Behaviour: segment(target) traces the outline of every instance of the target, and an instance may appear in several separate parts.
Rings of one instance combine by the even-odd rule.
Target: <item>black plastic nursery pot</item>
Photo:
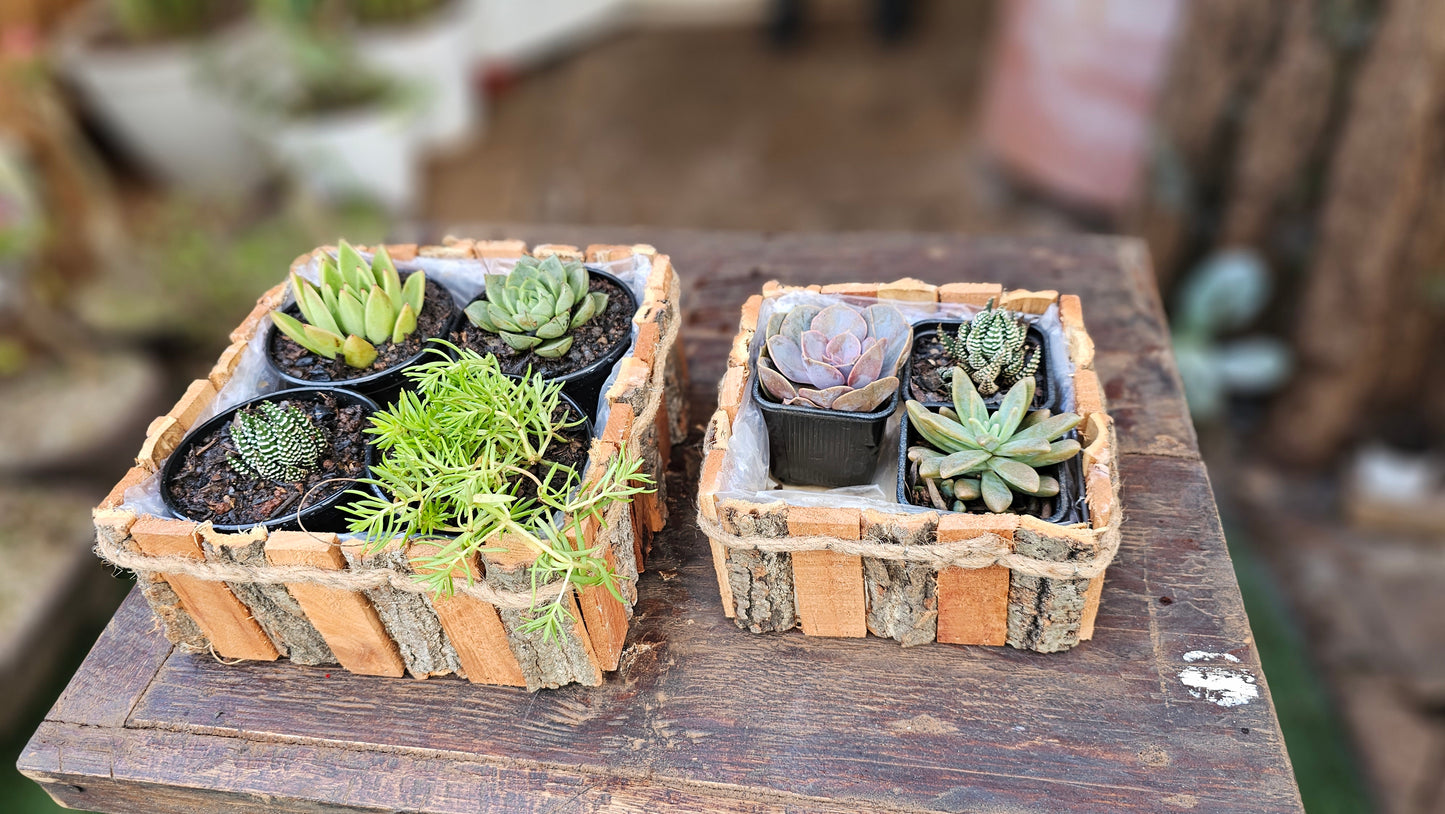
[[[770,470],[774,477],[787,484],[835,487],[865,484],[873,479],[889,417],[897,410],[901,397],[896,390],[884,407],[869,413],[857,413],[775,403],[767,398],[753,374],[752,397],[761,410],[767,429],[770,457]]]
[[[435,350],[451,353],[445,345],[428,341],[416,352],[402,361],[383,370],[352,378],[329,380],[307,379],[290,374],[281,369],[273,355],[273,347],[281,336],[273,322],[268,328],[264,341],[265,356],[269,368],[286,389],[313,387],[326,387],[343,388],[364,396],[384,406],[395,402],[400,393],[411,386],[405,374],[408,369],[437,358]],[[446,296],[452,313],[445,319],[438,334],[427,339],[444,339],[451,335],[459,319],[465,319],[461,309],[456,307],[449,290],[435,281],[427,280],[427,289],[435,286]],[[293,304],[282,310],[287,314],[300,318],[299,309]]]
[[[1036,498],[1015,494],[1011,513],[1032,515],[1051,523],[1069,524],[1088,520],[1080,457],[1076,456],[1059,464],[1044,468],[1039,471],[1057,478],[1060,484],[1060,493],[1052,498]],[[911,501],[909,495],[914,485],[907,456],[911,434],[911,421],[905,413],[900,424],[898,451],[897,500],[904,505],[921,505]],[[980,502],[980,511],[970,513],[987,513]],[[1072,438],[1077,436],[1072,432],[1064,437]]]
[[[583,414],[590,420],[595,419],[604,385],[613,368],[632,346],[630,315],[635,314],[638,308],[636,298],[627,283],[611,273],[587,266],[589,275],[611,281],[626,297],[626,312],[629,316],[628,328],[629,334],[624,341],[614,343],[608,353],[585,367],[565,374],[545,377],[548,382],[562,382],[564,394],[583,408]],[[465,309],[453,327],[453,334],[467,324]],[[480,295],[471,302],[483,299],[485,295]]]
[[[211,438],[241,410],[264,401],[317,401],[321,394],[330,394],[339,405],[358,405],[364,408],[366,420],[380,408],[372,399],[349,390],[323,387],[310,387],[285,390],[256,397],[226,410],[198,426],[186,435],[167,460],[162,470],[160,485],[161,496],[167,508],[175,517],[202,523],[206,518],[190,517],[175,501],[170,493],[169,485],[175,478],[189,451],[204,439]],[[351,486],[343,484],[339,490],[324,499],[263,521],[238,524],[212,523],[216,531],[233,533],[263,525],[270,530],[299,530],[335,532],[345,531],[346,518],[342,508],[355,499]],[[375,454],[374,445],[363,439],[365,468],[361,476],[369,477]]]
[[[902,389],[906,399],[916,400],[929,407],[952,406],[951,398],[946,399],[920,398],[913,392],[913,380],[916,354],[922,349],[935,342],[940,330],[954,331],[968,320],[962,319],[942,319],[929,321],[915,325],[913,344],[903,366]],[[1035,397],[1030,409],[1047,408],[1058,413],[1062,394],[1057,385],[1059,372],[1053,369],[1050,356],[1051,340],[1048,334],[1034,325],[1029,325],[1028,338],[1037,344],[1042,357],[1035,378],[1037,386]],[[1003,388],[997,393],[983,399],[990,409],[996,409],[1006,392]]]

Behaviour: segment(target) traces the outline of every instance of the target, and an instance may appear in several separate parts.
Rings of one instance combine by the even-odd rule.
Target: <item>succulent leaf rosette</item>
[[[528,256],[520,259],[510,274],[486,274],[485,299],[477,300],[466,308],[466,314],[472,323],[485,331],[499,335],[509,346],[518,351],[529,351],[545,358],[559,358],[569,351],[573,342],[571,332],[604,311],[608,303],[608,295],[603,292],[589,292],[589,273],[581,262],[574,261],[562,262],[556,255],[541,259]]]
[[[393,262],[384,248],[379,247],[369,266],[356,249],[345,241],[340,241],[337,257],[321,256],[320,285],[314,285],[293,272],[291,281],[294,297],[303,319],[299,320],[279,310],[271,312],[272,321],[282,333],[305,348],[327,359],[342,357],[348,366],[359,369],[369,367],[379,355],[376,346],[386,342],[400,343],[416,330],[418,317],[424,304],[426,279],[423,271],[413,272],[403,283]]]
[[[905,406],[913,429],[927,444],[911,446],[906,454],[936,509],[965,512],[965,502],[981,499],[991,512],[1002,513],[1011,507],[1015,493],[1037,497],[1052,497],[1060,492],[1057,478],[1039,473],[1039,469],[1069,460],[1081,452],[1077,440],[1061,438],[1080,423],[1082,417],[1070,411],[1053,416],[1047,408],[1028,412],[1036,387],[1033,377],[1023,378],[1007,392],[997,411],[991,413],[966,373],[956,367],[952,381],[954,407],[931,412],[919,402],[909,399]]]
[[[994,300],[990,299],[985,310],[960,326],[954,337],[941,329],[938,337],[950,358],[965,370],[983,396],[992,396],[1002,387],[1011,387],[1021,380],[1033,377],[1040,363],[1040,353],[1036,348],[1031,354],[1026,344],[1028,325],[1005,310],[994,308]],[[945,381],[953,371],[944,371]]]
[[[843,302],[827,306],[800,305],[784,314],[774,314],[767,327],[765,355],[759,358],[758,373],[763,390],[779,403],[849,412],[871,412],[887,401],[898,388],[897,368],[912,339],[911,325],[894,306],[882,304],[858,308]]]
[[[231,436],[239,454],[228,456],[228,463],[238,473],[254,478],[262,478],[277,482],[293,482],[301,480],[316,466],[326,448],[325,436],[305,412],[294,405],[283,407],[268,401],[261,403],[254,412],[244,411],[238,413],[231,426]]]

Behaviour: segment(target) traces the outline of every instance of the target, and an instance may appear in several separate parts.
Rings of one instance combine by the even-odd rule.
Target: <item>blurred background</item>
[[[446,225],[503,221],[771,230],[899,230],[1023,234],[1111,231],[1147,239],[1248,610],[1309,811],[1445,812],[1445,152],[1445,4],[1428,0],[326,0],[0,0],[0,687],[0,797],[7,811],[51,811],[49,799],[12,770],[14,757],[128,587],[90,556],[89,510],[123,472],[147,424],[222,350],[227,332],[298,253],[343,234],[358,242],[434,235]]]

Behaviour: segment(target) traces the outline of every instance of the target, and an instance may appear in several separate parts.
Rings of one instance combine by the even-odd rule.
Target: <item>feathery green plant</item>
[[[912,399],[905,404],[912,428],[927,444],[909,447],[908,454],[936,509],[965,511],[964,502],[981,498],[990,511],[1001,514],[1012,505],[1014,492],[1043,498],[1058,495],[1060,486],[1056,478],[1040,474],[1036,469],[1066,461],[1081,451],[1077,440],[1060,438],[1080,423],[1081,417],[1071,411],[1054,416],[1046,409],[1027,412],[1037,387],[1032,376],[1022,379],[1007,392],[997,411],[991,413],[963,370],[955,367],[952,382],[954,407],[932,412]]]
[[[338,256],[322,255],[319,288],[292,272],[291,281],[295,300],[305,321],[298,320],[277,309],[270,315],[280,331],[305,348],[328,359],[341,355],[348,366],[366,369],[377,357],[376,345],[389,341],[402,342],[415,330],[425,297],[425,274],[421,270],[412,273],[403,284],[395,265],[384,247],[378,248],[369,267],[355,248],[343,240],[339,242]]]
[[[244,410],[238,412],[231,425],[231,436],[237,448],[237,454],[228,456],[228,462],[232,469],[246,476],[280,482],[293,482],[301,480],[315,467],[326,447],[324,435],[305,412],[294,404],[282,407],[273,402],[267,401],[259,404],[254,411]]]
[[[1032,378],[1041,362],[1038,350],[1029,353],[1026,346],[1028,325],[1004,310],[994,308],[994,299],[989,299],[986,309],[958,327],[956,338],[940,327],[938,337],[949,357],[965,370],[983,396],[992,396],[1002,387],[1011,387],[1023,378]],[[944,371],[945,381],[952,371]]]
[[[474,325],[499,336],[511,347],[520,351],[530,350],[543,358],[557,358],[567,353],[574,341],[570,333],[606,309],[609,297],[603,292],[588,292],[588,272],[581,262],[569,261],[564,264],[555,254],[543,259],[527,256],[520,259],[509,275],[486,275],[485,298],[467,306],[466,314]]]
[[[443,358],[406,371],[416,385],[416,392],[404,392],[396,404],[374,415],[369,430],[381,455],[368,481],[380,487],[387,497],[357,492],[361,499],[347,508],[351,531],[365,534],[371,546],[381,547],[393,539],[448,537],[435,555],[422,562],[426,582],[440,596],[454,593],[453,573],[477,552],[487,552],[486,542],[506,533],[520,539],[538,553],[531,572],[534,588],[559,579],[565,584],[560,595],[533,605],[534,615],[525,629],[559,638],[571,614],[564,603],[569,588],[601,584],[621,600],[616,575],[606,562],[602,544],[583,549],[582,525],[589,516],[601,523],[606,507],[652,489],[637,457],[615,455],[600,478],[580,488],[583,471],[547,460],[548,451],[584,418],[559,416],[561,386],[536,375],[514,379],[503,374],[495,357],[461,349],[457,360]]]

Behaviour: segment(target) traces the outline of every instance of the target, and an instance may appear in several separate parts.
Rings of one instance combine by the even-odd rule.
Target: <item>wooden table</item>
[[[809,639],[798,633],[758,636],[738,630],[722,613],[706,543],[690,521],[698,435],[695,431],[672,481],[674,524],[657,539],[621,669],[600,688],[574,687],[536,694],[445,679],[422,681],[377,679],[282,663],[234,665],[172,652],[135,595],[124,605],[22,754],[20,768],[66,805],[114,812],[519,811],[697,812],[1064,811],[1298,812],[1302,809],[1181,392],[1147,255],[1139,242],[1110,238],[990,239],[905,234],[773,235],[644,230],[488,227],[468,234],[559,242],[651,242],[672,256],[685,281],[685,340],[692,366],[692,417],[708,416],[741,303],[767,279],[820,283],[911,276],[934,282],[972,280],[1080,294],[1118,433],[1128,515],[1122,549],[1108,576],[1094,641],[1059,655],[936,644],[905,650],[890,640]],[[1230,707],[1193,695],[1180,676],[1199,665],[1197,651],[1231,655],[1234,678],[1257,681],[1258,699]]]

